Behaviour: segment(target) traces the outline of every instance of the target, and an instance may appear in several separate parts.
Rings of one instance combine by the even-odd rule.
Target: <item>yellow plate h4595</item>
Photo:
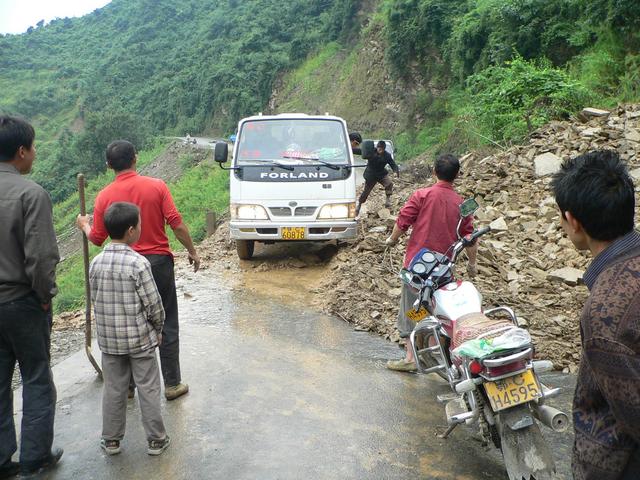
[[[484,384],[485,390],[490,401],[493,411],[498,411],[502,410],[537,399],[542,395],[540,386],[531,369],[516,375],[492,382],[487,382]]]
[[[281,235],[283,240],[303,240],[305,237],[305,231],[304,227],[282,227],[281,231]]]

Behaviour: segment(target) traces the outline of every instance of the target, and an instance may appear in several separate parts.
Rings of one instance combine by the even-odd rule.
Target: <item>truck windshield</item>
[[[250,121],[244,123],[239,134],[236,161],[237,165],[249,164],[267,160],[276,160],[289,164],[329,163],[334,164],[347,164],[349,160],[348,150],[349,145],[341,122],[329,119],[270,119]]]

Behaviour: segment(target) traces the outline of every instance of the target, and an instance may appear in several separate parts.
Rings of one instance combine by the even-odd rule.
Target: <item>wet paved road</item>
[[[445,386],[435,378],[390,372],[383,367],[387,358],[401,356],[398,347],[374,335],[354,331],[351,326],[298,305],[284,304],[275,299],[225,287],[226,280],[205,271],[181,282],[180,306],[183,322],[181,335],[183,376],[192,388],[188,396],[165,405],[165,420],[173,445],[159,458],[148,457],[136,401],[129,402],[127,429],[122,454],[109,458],[99,449],[101,388],[82,352],[59,364],[54,371],[59,390],[55,443],[66,448],[60,467],[44,478],[59,479],[371,479],[506,479],[498,452],[484,448],[461,426],[446,442],[435,437],[445,426],[443,408],[435,401],[434,392],[446,392]],[[568,478],[569,434],[559,435],[543,430],[547,438],[552,440],[561,478]],[[552,385],[570,381],[568,377],[554,375]]]

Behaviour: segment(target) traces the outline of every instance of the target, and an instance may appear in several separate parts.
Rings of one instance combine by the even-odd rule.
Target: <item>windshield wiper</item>
[[[306,157],[292,156],[284,155],[281,157],[285,158],[289,158],[304,161],[314,161],[326,166],[334,170],[340,170],[341,166],[324,161],[316,157]]]
[[[270,160],[253,160],[256,162],[263,163],[269,165],[276,166],[286,170],[293,171],[294,167],[290,165],[283,164],[279,162]],[[243,165],[246,166],[251,166],[249,165]],[[259,165],[254,165],[257,166]]]

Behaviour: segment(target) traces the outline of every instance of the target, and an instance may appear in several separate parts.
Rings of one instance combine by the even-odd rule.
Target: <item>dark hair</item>
[[[31,124],[21,118],[4,115],[0,117],[0,162],[7,162],[12,160],[21,145],[30,150],[32,148],[35,135],[35,131]]]
[[[377,142],[376,147],[376,148],[380,148],[381,146],[385,151],[386,149],[386,142],[382,140],[381,140]]]
[[[451,154],[442,154],[435,159],[434,168],[435,173],[438,179],[449,182],[453,182],[459,173],[460,165],[458,158]]]
[[[117,140],[112,142],[107,146],[106,155],[106,159],[109,166],[116,172],[131,168],[135,158],[136,152],[135,146],[131,142],[124,140]]]
[[[116,240],[121,240],[125,235],[129,227],[137,227],[139,220],[139,208],[134,204],[127,202],[115,202],[108,207],[104,215],[104,221],[105,227],[110,237]]]
[[[362,137],[360,133],[358,132],[351,132],[349,135],[350,142],[351,141],[355,141],[358,143],[362,143]]]
[[[630,232],[634,227],[635,203],[634,186],[626,166],[614,150],[601,150],[587,153],[565,161],[558,172],[554,174],[551,184],[558,205],[564,218],[567,211],[580,222],[585,231],[591,238],[602,241],[613,240]]]

